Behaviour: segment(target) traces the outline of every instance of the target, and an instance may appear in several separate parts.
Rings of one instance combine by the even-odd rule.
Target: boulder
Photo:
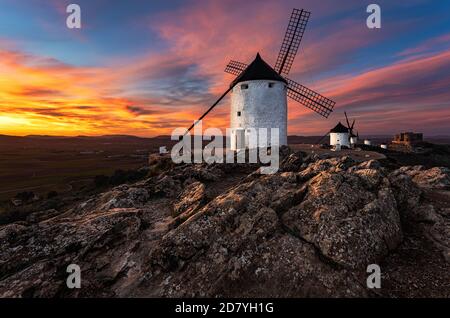
[[[352,174],[342,171],[335,173],[325,171],[320,173],[309,182],[305,197],[300,204],[292,208],[282,216],[283,224],[297,236],[313,244],[328,259],[347,268],[363,268],[369,264],[381,261],[387,254],[398,246],[402,239],[402,233],[399,214],[396,205],[395,198],[389,186],[388,180],[370,169],[359,170],[362,171],[371,170],[369,181],[365,175]]]
[[[133,209],[113,209],[107,212],[94,212],[82,217],[58,218],[50,222],[44,222],[26,227],[8,225],[0,230],[0,242],[2,249],[0,256],[0,297],[53,297],[65,295],[71,295],[71,290],[65,286],[66,267],[70,264],[78,264],[83,272],[83,289],[72,291],[72,295],[87,293],[93,289],[99,288],[101,280],[114,281],[126,266],[131,266],[127,259],[131,254],[127,255],[136,243],[135,239],[140,232],[142,224],[139,210]],[[98,290],[96,294],[113,296],[115,292]]]
[[[400,174],[404,174],[409,175],[414,183],[418,186],[422,188],[431,189],[439,189],[441,190],[450,189],[450,169],[443,167],[434,167],[430,169],[426,169],[422,166],[406,166],[398,169],[395,173]]]
[[[325,171],[335,172],[347,170],[350,167],[356,163],[351,157],[345,156],[346,157],[338,158],[320,159],[312,162],[303,170],[298,174],[299,180],[306,181],[312,178],[322,172]],[[309,160],[315,160],[310,158]]]
[[[363,296],[368,295],[344,269],[337,269],[321,260],[312,244],[307,243],[286,231],[285,225],[281,223],[279,215],[301,201],[301,191],[289,175],[265,176],[247,183],[238,185],[233,190],[214,199],[193,216],[163,237],[158,246],[153,250],[150,258],[152,273],[151,278],[139,287],[148,291],[153,290],[154,294],[172,297],[211,297],[240,295],[248,297],[353,296]],[[337,284],[344,287],[337,292],[332,288]],[[159,286],[155,290],[149,286]]]

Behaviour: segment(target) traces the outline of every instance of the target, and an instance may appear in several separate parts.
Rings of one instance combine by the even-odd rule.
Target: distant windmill
[[[349,128],[341,124],[341,122],[337,122],[339,123],[333,128],[329,131],[330,141],[330,146],[338,147],[337,148],[339,151],[343,145],[345,147],[350,147],[350,135]]]
[[[352,123],[351,126],[346,112],[344,112],[346,120],[347,126],[345,126],[340,122],[333,128],[329,132],[319,139],[317,143],[320,143],[328,134],[330,138],[330,146],[336,147],[336,149],[341,149],[341,147],[351,147],[356,145],[358,140],[359,135],[358,132],[354,133],[355,119]]]
[[[270,128],[279,128],[280,145],[287,145],[287,96],[326,118],[333,110],[335,102],[286,77],[290,70],[296,55],[308,21],[310,13],[304,10],[294,9],[292,13],[282,45],[274,68],[265,62],[258,53],[253,62],[248,65],[237,61],[230,61],[226,67],[225,72],[238,76],[215,103],[187,130],[186,134],[216,106],[231,90],[231,148],[235,150],[248,147],[248,133],[250,128],[267,128],[270,141]]]

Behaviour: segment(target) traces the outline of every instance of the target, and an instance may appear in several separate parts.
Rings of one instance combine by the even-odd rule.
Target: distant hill
[[[125,142],[162,143],[172,143],[170,135],[161,135],[153,137],[142,137],[130,135],[123,135],[119,134],[115,135],[85,136],[87,135],[71,136],[32,135],[20,136],[0,135],[0,145],[4,145],[10,143],[17,143],[17,145],[31,144],[35,144],[37,140],[52,142],[76,143],[81,142],[95,143],[100,142]],[[328,143],[329,137],[327,136],[308,136],[290,135],[288,138],[288,144],[314,144],[319,142],[322,143]],[[371,139],[375,144],[384,143],[389,143],[394,137],[390,135],[362,135],[359,139]],[[425,135],[424,140],[431,143],[442,144],[450,144],[450,136],[441,135],[437,136],[429,136]]]
[[[124,150],[129,148],[138,149],[151,149],[156,152],[159,146],[164,145],[169,146],[172,142],[169,136],[160,136],[153,138],[147,138],[129,135],[114,135],[92,136],[57,136],[39,135],[17,136],[0,135],[0,152],[7,151],[11,151],[17,149],[36,149],[52,151],[86,151],[111,150],[115,152]]]
[[[43,135],[28,135],[21,138],[23,138],[43,139],[62,139],[71,138],[66,136],[61,136]]]

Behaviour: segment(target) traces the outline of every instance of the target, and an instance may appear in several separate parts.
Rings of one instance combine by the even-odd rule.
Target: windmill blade
[[[275,67],[274,69],[280,74],[284,75],[288,75],[293,62],[296,55],[305,30],[310,14],[310,12],[303,10],[293,9],[291,16],[280,51],[276,61]]]
[[[227,64],[227,65],[224,71],[231,74],[238,76],[246,69],[248,65],[247,64],[232,60]]]
[[[348,119],[348,117],[345,111],[344,110],[344,114],[346,119],[348,130],[349,128],[350,135],[353,135],[353,127],[354,125],[355,121],[354,119],[352,125],[350,125],[350,123]]]
[[[184,136],[193,128],[194,128],[197,123],[201,120],[217,105],[227,94],[227,93],[231,91],[233,87],[229,87],[219,98],[214,104],[212,104],[208,110],[197,120],[191,125],[185,133]]]
[[[302,104],[306,107],[311,109],[327,119],[329,115],[333,110],[335,102],[304,86],[295,82],[295,81],[286,78],[288,84],[287,88],[288,88],[287,96],[298,102]]]
[[[344,110],[345,119],[346,117],[347,126],[350,130],[351,128],[349,127],[351,127],[346,113]]]
[[[355,118],[353,121],[350,129],[353,130],[355,122]]]

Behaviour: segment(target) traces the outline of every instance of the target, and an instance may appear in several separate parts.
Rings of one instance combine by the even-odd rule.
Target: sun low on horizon
[[[419,131],[427,135],[450,135],[450,3],[421,0],[411,1],[377,1],[381,11],[381,28],[371,29],[366,26],[368,1],[264,1],[180,1],[136,1],[41,0],[27,1],[0,0],[0,134],[21,136],[38,134],[67,136],[121,134],[149,137],[170,134],[176,127],[187,128],[206,111],[229,86],[235,77],[223,71],[231,59],[249,64],[259,52],[264,60],[274,66],[293,7],[300,7],[312,12],[289,76],[297,82],[323,94],[336,102],[333,113],[326,119],[308,109],[290,101],[288,107],[288,135],[322,135],[344,118],[344,111],[357,120],[359,130],[364,134],[394,134],[401,131]],[[227,96],[205,119],[204,127],[229,128],[230,101]],[[75,2],[80,8],[81,28],[67,27],[68,6]]]

